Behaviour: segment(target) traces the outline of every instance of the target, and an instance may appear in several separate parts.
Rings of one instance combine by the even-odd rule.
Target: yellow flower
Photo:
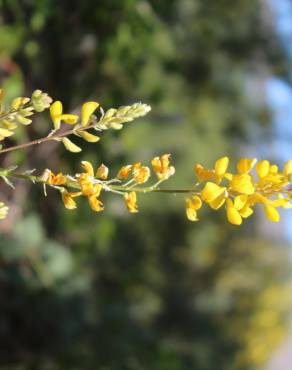
[[[101,164],[98,168],[96,173],[96,177],[103,180],[106,180],[108,177],[109,170],[108,167],[103,164]]]
[[[253,212],[252,208],[250,208],[247,202],[248,200],[248,196],[246,195],[239,195],[234,198],[234,202],[230,199],[227,200],[227,208],[226,206],[227,213],[227,217],[229,222],[235,225],[240,225],[242,222],[242,218],[246,218],[250,216]]]
[[[136,202],[137,202],[136,192],[131,192],[129,193],[125,193],[124,196],[124,200],[125,198],[127,208],[130,213],[137,213],[138,211],[138,207]]]
[[[210,205],[210,207],[216,210],[220,208],[225,202],[228,196],[227,189],[216,184],[211,182],[207,182],[203,189],[201,193],[202,198],[206,203]]]
[[[215,178],[215,171],[213,170],[209,170],[204,168],[201,164],[197,164],[194,169],[196,175],[199,181],[200,182],[207,181],[211,180]]]
[[[127,166],[123,166],[119,171],[117,175],[117,178],[122,180],[127,179],[132,170],[132,165],[125,165]]]
[[[237,170],[239,174],[247,174],[250,172],[257,162],[257,159],[255,158],[250,159],[248,158],[243,158],[239,160],[237,164]]]
[[[54,126],[54,127],[57,131],[60,127],[61,123],[61,121],[64,121],[64,123],[71,124],[76,124],[79,118],[77,115],[71,114],[62,114],[63,112],[63,107],[61,102],[59,101],[55,101],[50,107],[50,113]]]
[[[259,178],[263,178],[267,176],[269,174],[270,168],[270,162],[266,160],[263,160],[259,162],[256,167],[256,171],[259,177]]]
[[[279,213],[276,208],[271,205],[268,204],[264,206],[265,213],[268,219],[272,222],[278,222],[280,221],[280,217]]]
[[[201,182],[206,181],[215,180],[217,184],[220,184],[223,178],[231,179],[231,174],[230,174],[226,172],[228,168],[229,162],[229,158],[227,156],[219,158],[215,163],[214,168],[214,169],[210,170],[205,168],[200,164],[197,164],[194,169],[200,183]]]
[[[230,189],[235,192],[242,194],[250,195],[254,193],[254,185],[252,179],[253,178],[249,175],[244,173],[244,174],[233,175],[231,180],[230,183]]]
[[[239,212],[235,207],[232,201],[233,200],[228,199],[227,202],[227,217],[229,222],[235,225],[240,225],[242,222],[242,218]]]
[[[67,181],[66,175],[65,177],[61,172],[55,175],[53,172],[50,172],[50,174],[48,180],[46,182],[47,184],[52,185],[65,185]]]
[[[94,194],[94,185],[89,176],[87,173],[83,173],[78,176],[78,182],[80,186],[82,194],[86,196],[89,196]]]
[[[87,161],[82,161],[81,164],[81,166],[90,177],[93,177],[94,175],[94,171],[93,167],[91,163]]]
[[[97,195],[92,195],[88,197],[89,204],[92,210],[96,212],[99,212],[104,210],[104,207],[102,202],[97,198],[99,196]]]
[[[89,121],[91,116],[98,107],[99,105],[99,103],[95,102],[85,102],[87,103],[83,104],[81,111],[81,124],[83,127],[88,125]]]
[[[172,166],[170,166],[170,162],[169,157],[170,159],[170,154],[165,154],[161,156],[153,158],[151,162],[153,167],[153,169],[157,176],[159,180],[165,180],[167,179],[175,173],[175,168]]]
[[[225,156],[219,159],[215,162],[215,166],[214,168],[216,179],[217,184],[220,184],[223,178],[225,177],[230,178],[230,175],[226,173],[229,163],[229,158]]]
[[[95,196],[99,196],[101,192],[102,188],[102,185],[100,184],[94,184],[94,183],[87,173],[83,173],[78,176],[78,180],[80,187],[81,191],[83,195],[88,197],[93,195]]]
[[[132,169],[133,173],[133,177],[136,183],[141,184],[147,182],[150,176],[150,169],[146,166],[141,166],[141,162],[136,162],[138,163],[133,164]]]
[[[73,198],[81,195],[81,193],[79,192],[68,192],[67,190],[63,189],[61,193],[62,193],[62,199],[64,204],[67,209],[71,210],[77,208],[76,202],[75,202]]]
[[[201,198],[195,195],[191,198],[187,198],[186,201],[186,212],[187,218],[191,221],[198,221],[197,212],[197,211],[201,208],[202,204]]]

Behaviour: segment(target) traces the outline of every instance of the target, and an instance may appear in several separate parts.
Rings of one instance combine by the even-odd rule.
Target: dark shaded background
[[[223,212],[202,211],[200,223],[190,223],[185,219],[183,198],[153,194],[139,200],[140,214],[128,215],[120,199],[110,196],[106,198],[106,212],[95,215],[84,201],[76,212],[65,210],[57,194],[50,190],[46,199],[37,186],[19,182],[15,192],[1,184],[1,196],[11,207],[9,218],[1,223],[0,252],[0,368],[15,370],[34,369],[107,370],[241,370],[256,369],[267,361],[271,353],[285,338],[291,301],[289,255],[280,226],[277,238],[258,232],[261,216],[253,217],[241,229],[228,225]],[[120,165],[138,160],[149,161],[154,155],[171,152],[178,174],[167,183],[172,187],[194,182],[193,166],[197,161],[210,166],[219,156],[230,155],[235,161],[249,149],[256,132],[265,143],[271,131],[272,115],[266,103],[263,86],[268,75],[279,77],[289,82],[289,59],[275,31],[272,12],[265,1],[253,0],[180,0],[69,0],[1,0],[0,5],[0,75],[7,99],[40,88],[64,103],[66,111],[77,110],[86,99],[96,99],[106,108],[142,101],[152,105],[152,111],[147,117],[127,126],[120,132],[106,132],[100,143],[84,145],[81,154],[68,154],[55,143],[1,157],[1,165],[6,166],[16,163],[22,168],[50,169],[67,173],[78,171],[80,160],[91,160],[96,166],[103,161],[114,173]],[[45,113],[17,137],[18,142],[45,135],[50,124]],[[258,157],[257,146],[251,149]]]

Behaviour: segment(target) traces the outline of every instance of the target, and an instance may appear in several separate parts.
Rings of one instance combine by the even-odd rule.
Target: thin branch
[[[134,191],[140,193],[147,193],[151,192],[162,193],[172,193],[174,194],[185,193],[199,194],[199,192],[196,192],[192,189],[166,189],[154,188],[153,186],[145,187],[126,187],[119,185],[109,185],[107,184],[104,188],[104,190],[110,191],[112,190],[113,192],[117,191],[125,193]],[[11,172],[6,175],[8,177],[13,177],[31,181],[37,183],[45,183],[40,176],[29,175]],[[76,189],[81,189],[77,181],[67,180],[66,186]]]
[[[7,148],[0,150],[0,154],[10,152],[16,150],[23,149],[36,145],[46,142],[55,140],[56,141],[63,138],[73,134],[77,132],[77,133],[81,131],[85,131],[92,128],[96,126],[96,123],[85,127],[81,127],[77,129],[75,128],[71,130],[68,130],[58,134],[37,139],[30,142],[17,145]]]

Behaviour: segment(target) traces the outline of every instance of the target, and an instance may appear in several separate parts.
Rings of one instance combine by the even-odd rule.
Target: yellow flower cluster
[[[91,163],[87,161],[82,161],[81,165],[84,172],[75,174],[75,176],[67,176],[61,173],[55,174],[49,169],[45,170],[39,181],[56,188],[60,190],[65,208],[72,210],[78,207],[74,198],[81,196],[87,197],[91,209],[97,212],[103,211],[104,207],[102,202],[99,197],[102,191],[109,191],[123,196],[127,208],[130,213],[134,213],[138,212],[137,199],[137,192],[142,192],[144,193],[154,191],[159,183],[169,178],[175,171],[174,167],[170,165],[170,155],[166,154],[159,157],[155,157],[152,161],[153,172],[157,175],[158,181],[151,186],[146,188],[140,188],[139,185],[143,184],[149,180],[151,173],[150,168],[143,165],[139,162],[121,167],[116,176],[112,179],[108,180],[109,171],[108,167],[103,164],[100,165],[95,172]],[[69,191],[68,188],[74,188],[79,191]]]
[[[100,106],[98,102],[90,101],[83,104],[82,106],[80,115],[64,113],[61,101],[55,101],[50,107],[50,113],[54,128],[53,133],[60,129],[62,123],[73,125],[74,129],[73,134],[84,139],[86,142],[94,143],[100,140],[100,137],[87,131],[90,129],[97,131],[101,131],[109,129],[121,129],[124,123],[132,121],[136,118],[143,116],[150,111],[150,107],[146,104],[136,103],[131,106],[123,106],[117,109],[112,108],[104,113],[101,107],[100,109],[101,113],[101,118],[98,120],[94,113],[99,106]],[[76,153],[80,152],[82,149],[70,140],[67,136],[63,138],[60,138],[66,149],[71,152]]]
[[[198,163],[195,168],[195,173],[200,183],[204,183],[204,186],[198,194],[194,192],[192,197],[186,199],[186,213],[189,220],[194,221],[198,220],[197,212],[202,206],[203,201],[216,211],[224,205],[226,206],[227,218],[229,222],[235,225],[240,225],[243,218],[247,218],[253,214],[253,207],[257,204],[262,204],[268,219],[273,222],[277,222],[281,219],[277,208],[292,208],[291,199],[291,189],[290,184],[292,173],[292,160],[289,160],[284,166],[283,171],[279,171],[278,166],[266,160],[263,160],[257,163],[257,159],[242,158],[237,164],[237,173],[228,173],[229,157],[224,157],[217,160],[213,169],[207,169]],[[255,166],[256,177],[250,173]]]

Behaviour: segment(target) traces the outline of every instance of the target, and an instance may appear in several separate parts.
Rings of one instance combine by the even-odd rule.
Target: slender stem
[[[171,193],[175,194],[184,193],[201,194],[198,192],[196,192],[192,189],[162,189],[156,188],[152,186],[146,187],[138,187],[134,188],[130,187],[125,187],[121,185],[106,185],[106,189],[114,191],[119,191],[124,193],[126,192],[130,192],[134,191],[140,193],[156,192],[157,193]],[[39,183],[45,183],[40,176],[29,175],[12,172],[7,174],[6,173],[6,177],[13,177],[31,181]],[[65,186],[76,189],[81,189],[78,183],[72,180],[68,180]]]
[[[85,131],[97,125],[93,124],[85,127],[81,127],[77,129],[76,128],[57,134],[37,139],[30,142],[17,145],[7,148],[0,150],[0,154],[10,152],[16,150],[22,149],[46,142],[54,140],[58,140],[73,134],[77,132],[84,131]]]
[[[158,193],[175,193],[173,194],[180,193],[187,193],[200,194],[197,192],[195,192],[191,189],[164,189],[156,188],[152,186],[148,187],[125,187],[117,185],[110,185],[109,188],[120,191],[124,192],[133,191],[141,193],[155,192]]]

